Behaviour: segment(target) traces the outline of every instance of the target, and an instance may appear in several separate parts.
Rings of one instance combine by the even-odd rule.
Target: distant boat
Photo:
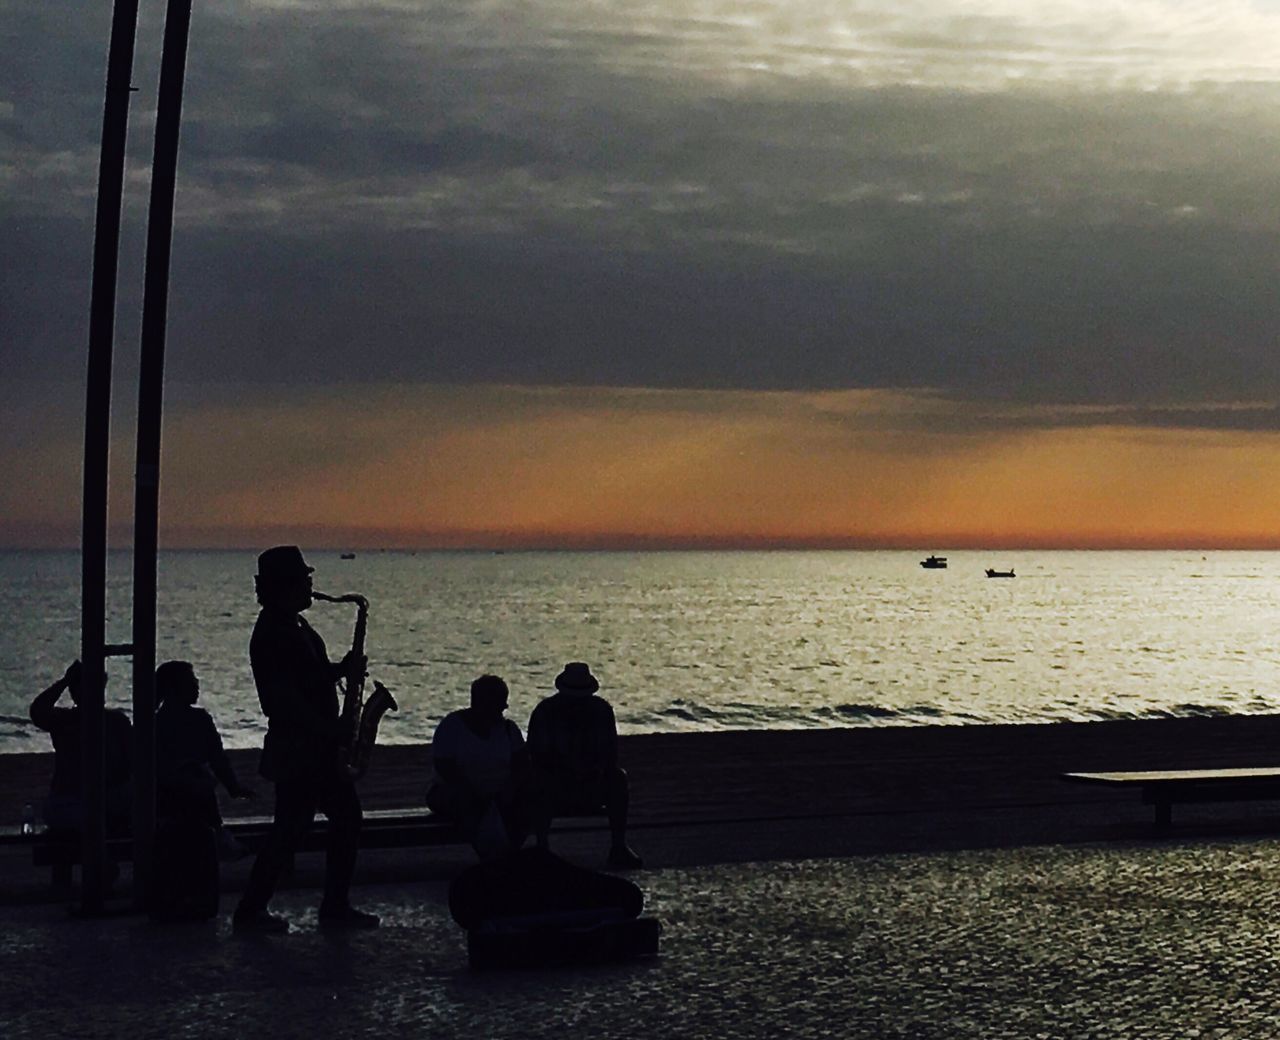
[[[340,558],[344,560],[350,560],[355,558],[356,554],[353,552],[345,552],[340,554]]]
[[[935,555],[931,555],[924,560],[920,561],[920,567],[927,569],[947,569],[947,558]]]
[[[1016,576],[1012,568],[1006,571],[997,570],[988,567],[985,571],[987,578],[1012,578]]]

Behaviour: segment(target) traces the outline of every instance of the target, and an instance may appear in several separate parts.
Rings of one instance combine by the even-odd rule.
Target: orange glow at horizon
[[[922,395],[877,391],[805,394],[556,388],[486,387],[360,388],[361,408],[319,395],[270,404],[209,406],[176,412],[167,421],[162,489],[162,538],[168,546],[255,546],[277,540],[351,547],[697,545],[1280,547],[1280,434],[1102,425],[1037,423],[1033,411],[1015,423],[976,423],[969,406]],[[41,450],[47,480],[18,494],[10,460],[1,534],[17,545],[67,538],[67,501],[78,502],[78,458],[72,442]],[[129,472],[122,442],[115,473]]]

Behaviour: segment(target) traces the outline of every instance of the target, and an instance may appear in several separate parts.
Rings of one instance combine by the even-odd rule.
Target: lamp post
[[[104,692],[100,679],[105,667],[107,519],[111,382],[117,276],[130,86],[138,12],[138,0],[115,0],[108,56],[96,213],[91,294],[85,424],[82,517],[81,697],[83,814],[82,829],[82,911],[87,914],[102,913],[106,888],[105,819]]]
[[[110,38],[96,213],[87,377],[82,532],[81,658],[85,680],[81,693],[83,813],[82,832],[82,912],[88,915],[102,913],[106,894],[105,713],[104,692],[98,680],[108,655],[133,655],[135,903],[144,906],[150,896],[155,830],[155,689],[158,492],[165,328],[180,118],[192,0],[169,0],[166,14],[152,176],[143,307],[135,497],[133,644],[107,647],[105,641],[110,412],[116,293],[129,100],[139,0],[115,0]]]
[[[192,0],[168,0],[159,83],[147,237],[141,336],[135,490],[133,578],[133,632],[134,803],[133,810],[135,904],[146,906],[152,890],[156,818],[155,713],[158,517],[164,359],[173,218],[182,100]]]

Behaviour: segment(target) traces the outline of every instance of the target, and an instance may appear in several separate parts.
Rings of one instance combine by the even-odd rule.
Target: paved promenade
[[[570,971],[474,974],[466,970],[463,937],[447,916],[442,882],[363,886],[360,901],[385,915],[380,931],[336,937],[315,930],[312,891],[293,889],[278,900],[299,926],[285,937],[235,937],[225,916],[209,926],[159,926],[134,917],[79,922],[46,905],[7,907],[0,939],[0,1034],[8,1038],[119,1037],[648,1037],[1055,1038],[1280,1037],[1280,844],[1266,839],[1228,842],[1006,849],[663,869],[635,875],[666,928],[658,960]]]
[[[570,971],[476,974],[467,971],[464,938],[446,913],[446,883],[472,856],[465,847],[361,854],[355,899],[385,917],[382,930],[340,937],[317,932],[314,914],[322,857],[302,856],[296,884],[272,904],[298,924],[290,936],[248,939],[231,935],[228,916],[247,874],[247,861],[224,864],[224,913],[207,926],[161,926],[133,916],[86,921],[69,916],[21,846],[0,847],[0,1038],[347,1037],[747,1038],[818,1037],[990,1040],[1214,1037],[1280,1040],[1280,810],[1268,802],[1180,808],[1174,839],[1152,840],[1151,810],[1132,793],[1082,788],[1060,782],[1059,770],[1276,763],[1280,719],[1270,717],[1047,726],[642,737],[623,744],[635,783],[636,843],[649,867],[633,875],[665,928],[658,960]],[[413,805],[425,777],[424,748],[381,749],[364,787],[371,805]],[[48,758],[0,755],[0,784],[9,817],[48,779]],[[607,837],[597,831],[555,836],[555,848],[577,863],[599,865]]]

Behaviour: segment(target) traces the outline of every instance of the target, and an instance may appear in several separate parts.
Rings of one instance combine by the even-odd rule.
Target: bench
[[[1280,767],[1206,769],[1114,772],[1063,773],[1062,779],[1069,782],[1102,785],[1140,790],[1142,802],[1155,807],[1155,824],[1158,830],[1168,830],[1172,824],[1172,808],[1173,804],[1254,800],[1280,800]]]
[[[401,810],[374,810],[365,812],[360,838],[360,847],[370,849],[392,849],[465,843],[465,838],[451,822],[425,811]],[[54,884],[65,887],[71,881],[71,868],[81,862],[81,839],[78,831],[44,830],[18,839],[31,845],[33,866],[51,869]],[[249,853],[257,853],[264,843],[271,824],[269,815],[230,819],[224,822],[224,827]],[[326,847],[328,824],[324,816],[318,816],[298,845],[298,852],[320,851]],[[109,858],[117,862],[131,861],[133,854],[132,840],[126,836],[107,839],[106,847]]]
[[[452,822],[427,810],[384,810],[364,811],[359,844],[361,849],[397,849],[465,844],[468,840]],[[0,842],[7,844],[23,843],[31,845],[33,866],[51,869],[54,886],[65,887],[71,884],[71,869],[81,861],[81,842],[79,831],[44,831],[31,835],[21,835],[15,832],[0,835]],[[264,843],[272,822],[270,815],[226,819],[223,827],[250,853],[257,853]],[[296,848],[298,852],[324,851],[327,844],[328,821],[319,814]],[[109,857],[117,862],[132,861],[132,840],[126,837],[108,838],[106,846]],[[592,825],[556,826],[557,833],[598,829]],[[599,816],[599,812],[564,815],[567,816]]]

